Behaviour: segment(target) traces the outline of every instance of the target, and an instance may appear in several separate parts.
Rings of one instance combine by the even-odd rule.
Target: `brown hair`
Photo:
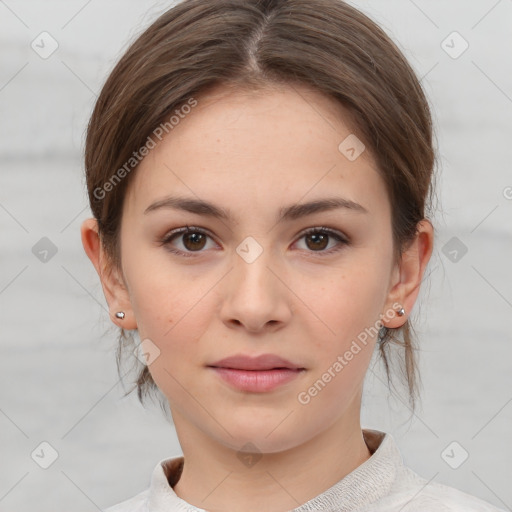
[[[217,85],[254,89],[282,84],[301,84],[310,86],[339,102],[352,114],[359,134],[374,157],[385,182],[391,205],[394,248],[397,263],[403,250],[416,235],[418,222],[424,218],[427,198],[431,199],[435,154],[432,143],[433,131],[428,103],[418,79],[401,52],[381,28],[361,12],[340,0],[185,0],[165,12],[133,42],[114,68],[101,91],[88,126],[85,150],[85,167],[90,206],[98,224],[101,241],[111,264],[120,270],[119,233],[125,191],[135,172],[125,166],[133,157],[134,152],[146,144],[151,133],[178,108]],[[393,344],[401,350],[401,369],[409,390],[409,401],[414,411],[418,385],[412,328],[408,320],[400,329],[385,329],[379,348],[390,385],[389,344]],[[143,405],[145,396],[158,389],[145,365],[136,381],[139,400]],[[118,372],[125,343],[131,341],[122,328],[117,353]],[[137,162],[129,164],[135,169]]]

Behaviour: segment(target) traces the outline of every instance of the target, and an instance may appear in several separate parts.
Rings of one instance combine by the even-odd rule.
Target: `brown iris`
[[[306,241],[310,240],[314,240],[314,244],[315,245],[311,246],[306,242],[306,243],[310,249],[323,249],[327,246],[328,240],[329,235],[321,233],[317,233],[319,234],[310,234],[306,235]]]
[[[187,249],[191,251],[200,250],[204,247],[206,240],[206,235],[197,232],[195,233],[187,233],[183,235],[183,241],[184,245]]]

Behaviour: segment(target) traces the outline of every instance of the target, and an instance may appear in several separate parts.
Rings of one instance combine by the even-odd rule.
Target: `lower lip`
[[[233,386],[242,391],[255,392],[263,392],[270,391],[296,378],[304,370],[298,369],[284,369],[286,368],[267,370],[245,370],[217,367],[211,367],[220,377]]]

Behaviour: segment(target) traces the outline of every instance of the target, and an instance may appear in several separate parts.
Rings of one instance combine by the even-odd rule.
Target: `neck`
[[[235,510],[243,510],[249,512],[285,512],[297,507],[325,491],[366,461],[371,454],[364,440],[359,421],[347,421],[348,415],[340,418],[335,423],[306,442],[285,451],[260,454],[246,455],[241,463],[242,454],[216,441],[173,411],[173,417],[185,460],[182,474],[173,489],[180,498],[193,505],[211,512]]]

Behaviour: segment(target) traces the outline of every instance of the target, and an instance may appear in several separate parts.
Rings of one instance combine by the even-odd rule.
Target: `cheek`
[[[131,302],[137,322],[138,333],[141,341],[148,339],[153,343],[148,346],[158,355],[148,367],[151,376],[164,395],[186,401],[188,395],[182,391],[190,377],[186,373],[192,363],[199,364],[202,354],[198,352],[198,342],[204,336],[208,317],[205,308],[209,308],[207,290],[197,282],[191,282],[177,275],[171,275],[167,272],[158,271],[158,267],[152,267],[156,270],[149,272],[141,272],[131,275]]]
[[[148,337],[154,340],[162,351],[172,350],[181,352],[192,349],[206,327],[208,303],[208,299],[202,291],[202,287],[194,291],[193,286],[186,290],[177,285],[176,280],[166,286],[164,281],[153,282],[149,280],[145,280],[139,294],[135,292],[136,296],[132,302],[140,336]]]
[[[304,303],[301,307],[303,316],[309,326],[316,326],[314,332],[310,332],[310,338],[315,345],[325,353],[339,352],[365,329],[374,326],[379,317],[387,292],[387,285],[389,277],[386,271],[386,261],[376,260],[369,251],[365,256],[362,251],[355,254],[353,258],[348,258],[337,268],[329,269],[329,278],[323,280],[318,276],[309,278],[297,278],[293,288],[297,290],[297,296],[305,298]]]
[[[308,320],[304,325],[311,351],[315,358],[310,378],[297,396],[297,404],[310,415],[317,416],[327,422],[336,418],[340,411],[350,406],[360,390],[374,350],[378,328],[376,324],[381,311],[383,296],[383,280],[377,269],[361,269],[357,266],[351,272],[345,270],[318,289],[316,294],[309,295],[308,302],[321,321],[317,321],[308,310],[303,313]],[[327,408],[326,404],[336,404]]]
[[[171,400],[170,404],[180,409],[186,408],[191,396],[184,390],[192,391],[194,387],[192,370],[201,364],[204,357],[199,348],[200,342],[205,336],[208,329],[210,317],[208,313],[214,305],[206,293],[208,288],[196,283],[188,283],[187,287],[184,280],[156,278],[152,275],[140,282],[140,288],[134,290],[135,300],[134,308],[141,340],[148,338],[158,347],[159,355],[148,367],[153,380],[167,398]]]
[[[147,337],[153,336],[157,339],[163,339],[177,329],[183,323],[187,323],[188,317],[193,316],[196,307],[199,303],[201,298],[207,294],[209,283],[207,278],[195,275],[189,270],[178,267],[165,252],[163,248],[149,248],[139,247],[133,242],[137,237],[131,237],[124,249],[126,255],[123,259],[123,264],[128,280],[130,291],[130,300],[137,320],[139,335]]]

